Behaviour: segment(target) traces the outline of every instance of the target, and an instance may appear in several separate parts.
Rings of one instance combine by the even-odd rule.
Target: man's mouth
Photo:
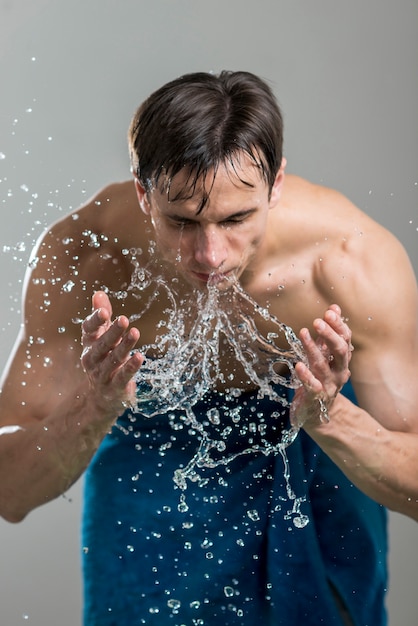
[[[232,272],[220,272],[202,273],[193,271],[192,273],[198,280],[207,284],[214,285],[218,284],[226,280],[230,280],[232,276]]]

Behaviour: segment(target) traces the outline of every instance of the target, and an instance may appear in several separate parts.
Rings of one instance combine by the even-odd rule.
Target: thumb
[[[92,306],[93,310],[102,309],[106,310],[111,320],[112,316],[112,307],[108,295],[103,291],[98,291],[93,294],[92,299]]]

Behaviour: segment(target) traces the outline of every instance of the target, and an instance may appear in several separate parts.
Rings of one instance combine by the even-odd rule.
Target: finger
[[[106,349],[104,339],[108,339],[110,332],[106,333],[108,337],[98,340],[83,351],[81,362],[84,370],[88,375],[91,381],[95,381],[94,385],[101,384],[109,387],[123,389],[139,368],[142,365],[144,358],[139,352],[132,353],[140,335],[138,329],[134,328],[129,328],[113,349]]]
[[[322,350],[326,356],[332,360],[338,359],[340,363],[344,363],[346,359],[349,359],[351,352],[349,348],[350,344],[351,334],[347,326],[347,330],[343,329],[344,324],[332,319],[332,324],[328,322],[328,314],[327,317],[327,321],[320,319],[315,320],[313,325],[318,335],[318,343],[323,342]]]
[[[113,321],[100,336],[98,336],[94,337],[94,333],[90,333],[90,339],[92,339],[89,352],[90,358],[96,362],[101,361],[107,356],[109,352],[114,350],[126,334],[129,326],[129,320],[124,316],[120,316]]]
[[[82,335],[83,352],[81,357],[84,369],[89,370],[93,368],[104,360],[110,351],[114,349],[120,342],[127,329],[129,323],[126,317],[117,318],[111,325],[109,321],[101,324],[95,319],[101,310],[95,312],[90,316],[90,320],[86,320]]]
[[[136,345],[139,338],[139,331],[135,328],[129,328],[125,334],[122,337],[119,343],[111,350],[106,355],[106,359],[103,370],[109,377],[113,376],[115,371],[126,365],[128,361],[132,358],[132,351]]]
[[[92,299],[92,307],[93,311],[97,309],[105,309],[108,313],[110,319],[112,316],[112,306],[109,297],[104,291],[100,290],[93,294]]]
[[[127,385],[140,368],[144,360],[144,356],[140,352],[136,351],[118,368],[114,374],[113,379],[114,383],[123,387]]]
[[[108,296],[103,292],[96,292],[92,298],[92,307],[93,309],[91,314],[84,319],[82,326],[82,330],[86,335],[91,334],[95,335],[100,328],[103,332],[103,327],[108,326],[112,316],[112,308]]]
[[[110,317],[106,309],[98,308],[91,313],[88,317],[86,317],[82,324],[82,332],[84,337],[91,335],[93,339],[104,332],[108,328],[110,324]]]
[[[321,342],[315,341],[307,328],[303,328],[300,332],[299,336],[303,346],[307,360],[305,367],[307,371],[300,367],[295,370],[303,385],[309,390],[311,385],[317,392],[317,385],[313,383],[312,377],[320,381],[321,388],[329,382],[332,377],[330,369],[330,364],[328,358],[329,351],[327,346],[324,347]],[[299,373],[303,374],[303,378],[300,378]]]
[[[347,343],[351,343],[351,330],[344,319],[341,315],[341,311],[338,305],[331,305],[331,307],[325,312],[324,316],[324,320],[334,329],[336,333],[342,336]]]
[[[334,398],[336,393],[340,390],[350,377],[350,372],[348,368],[349,362],[349,349],[346,342],[338,335],[333,330],[331,336],[334,339],[329,341],[321,338],[314,341],[307,329],[302,329],[300,333],[300,338],[306,354],[308,364],[307,368],[311,372],[311,376],[302,368],[302,364],[298,365],[296,369],[297,374],[307,391],[312,391],[315,393],[325,393],[327,397]]]
[[[95,335],[100,328],[103,332],[104,326],[108,326],[112,316],[112,308],[108,296],[102,291],[98,291],[93,294],[92,299],[92,313],[83,321],[82,329],[85,334],[91,334]]]
[[[295,371],[301,383],[307,391],[311,393],[315,396],[323,392],[323,386],[319,379],[315,377],[311,369],[301,362],[298,362],[295,367]]]
[[[328,308],[328,310],[331,310],[335,312],[337,316],[341,317],[342,315],[341,309],[338,305],[334,303],[335,304],[331,304]]]
[[[330,376],[330,362],[329,357],[331,353],[328,343],[325,336],[321,337],[316,340],[313,339],[308,329],[305,328],[300,331],[300,339],[304,348],[310,370],[314,373],[316,377],[326,381]]]

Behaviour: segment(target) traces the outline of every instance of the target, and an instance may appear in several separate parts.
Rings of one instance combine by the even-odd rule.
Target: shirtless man
[[[0,513],[11,522],[21,521],[32,509],[62,494],[87,469],[83,544],[86,626],[153,624],[301,624],[385,624],[385,506],[418,520],[418,483],[417,290],[413,271],[401,243],[337,192],[284,173],[281,114],[269,88],[251,73],[223,73],[218,76],[207,74],[187,75],[161,88],[139,107],[129,130],[133,180],[111,185],[80,209],[52,226],[39,243],[26,279],[23,326],[3,379],[0,410]],[[222,292],[236,279],[250,296],[298,334],[309,361],[295,366],[300,383],[290,410],[292,423],[304,427],[288,450],[293,490],[303,498],[310,521],[304,529],[289,528],[283,483],[283,465],[277,455],[255,455],[237,459],[222,471],[207,470],[208,483],[187,488],[188,517],[176,509],[179,495],[172,481],[172,469],[189,461],[191,434],[174,432],[166,417],[140,418],[125,410],[137,392],[134,376],[143,363],[141,345],[154,343],[167,302],[158,296],[153,310],[131,325],[139,306],[131,285],[134,254],[143,266],[162,273],[180,296],[188,298],[214,281]],[[259,402],[250,380],[221,348],[221,372],[246,394],[241,406]],[[225,384],[211,393],[202,415],[218,396],[225,403]],[[355,396],[346,388],[350,377]]]

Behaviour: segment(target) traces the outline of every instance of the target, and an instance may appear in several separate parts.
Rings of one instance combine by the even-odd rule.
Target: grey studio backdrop
[[[270,80],[284,111],[286,127],[285,148],[289,171],[341,190],[368,213],[395,233],[404,244],[418,269],[418,122],[418,4],[416,0],[250,0],[70,0],[0,0],[0,196],[1,218],[0,243],[0,360],[3,367],[20,323],[20,291],[31,248],[45,226],[79,205],[101,186],[130,175],[125,136],[130,117],[139,102],[161,84],[182,73],[200,70],[247,69]],[[79,528],[81,480],[65,496],[31,513],[22,524],[13,525],[0,521],[0,626],[77,626],[80,622],[81,600]],[[388,603],[391,626],[417,626],[418,529],[415,523],[397,514],[390,514],[390,552],[391,582]],[[393,302],[401,316],[403,303]]]

